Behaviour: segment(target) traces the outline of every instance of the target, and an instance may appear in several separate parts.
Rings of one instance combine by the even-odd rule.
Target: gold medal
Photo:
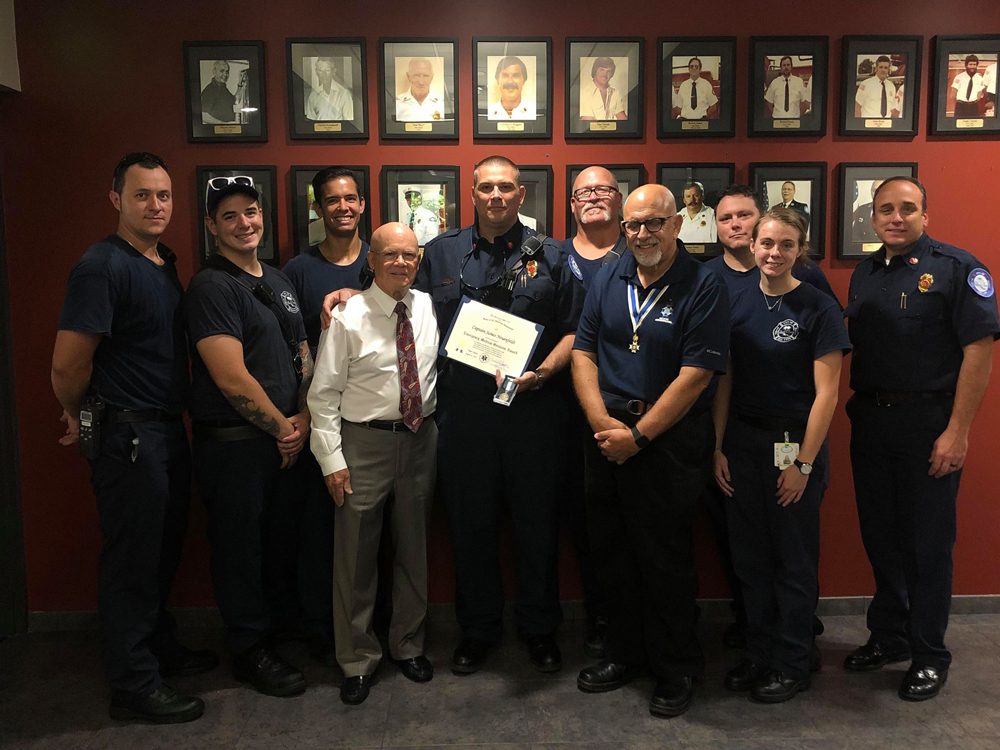
[[[918,280],[918,292],[925,293],[930,290],[934,282],[934,278],[932,274],[928,273],[923,273]]]
[[[637,333],[634,333],[631,343],[628,348],[631,353],[638,353],[640,346],[638,342],[638,337]]]

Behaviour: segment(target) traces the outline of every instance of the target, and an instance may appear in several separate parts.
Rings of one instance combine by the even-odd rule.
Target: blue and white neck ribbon
[[[666,285],[655,294],[650,294],[642,305],[639,305],[637,287],[632,284],[628,284],[628,303],[633,332],[632,343],[629,348],[634,354],[639,350],[638,337],[638,330],[650,312],[654,309],[661,298],[666,292],[670,285]]]

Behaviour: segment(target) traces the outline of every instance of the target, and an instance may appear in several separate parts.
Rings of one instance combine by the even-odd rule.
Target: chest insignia
[[[979,267],[972,270],[969,275],[968,280],[969,285],[975,293],[984,298],[988,298],[992,296],[994,292],[994,286],[989,272],[984,268]]]
[[[574,257],[571,254],[568,258],[568,264],[572,273],[581,281],[583,281],[583,276],[582,271],[579,265]]]
[[[924,273],[919,278],[917,287],[919,292],[924,293],[930,290],[934,282],[934,278],[932,274],[928,273]]]
[[[799,331],[799,323],[790,319],[785,319],[776,325],[772,332],[772,336],[775,341],[782,343],[787,343],[797,339]]]
[[[907,261],[909,265],[913,266],[917,265],[919,261],[917,257],[913,256],[912,256],[907,259],[909,260]]]
[[[290,291],[281,291],[280,298],[287,311],[293,314],[299,313],[300,310],[295,297]]]
[[[655,319],[655,322],[673,324],[672,316],[673,312],[673,306],[668,302],[659,312],[659,317]]]
[[[529,260],[525,265],[525,269],[529,278],[536,278],[538,271],[538,262],[535,260]]]

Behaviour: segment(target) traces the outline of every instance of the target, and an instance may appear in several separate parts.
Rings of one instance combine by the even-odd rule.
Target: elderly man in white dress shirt
[[[402,122],[424,122],[445,119],[445,110],[442,98],[430,90],[434,75],[431,61],[426,58],[416,57],[409,60],[406,76],[409,86],[408,90],[396,97],[396,120]]]

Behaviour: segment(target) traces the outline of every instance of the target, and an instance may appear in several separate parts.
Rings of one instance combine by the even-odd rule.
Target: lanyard
[[[655,295],[649,295],[643,304],[639,305],[637,287],[632,284],[628,284],[628,302],[630,317],[632,323],[633,333],[632,341],[628,348],[630,352],[637,353],[640,347],[638,341],[638,330],[650,312],[654,309],[658,302],[668,289],[670,285],[666,285]]]

